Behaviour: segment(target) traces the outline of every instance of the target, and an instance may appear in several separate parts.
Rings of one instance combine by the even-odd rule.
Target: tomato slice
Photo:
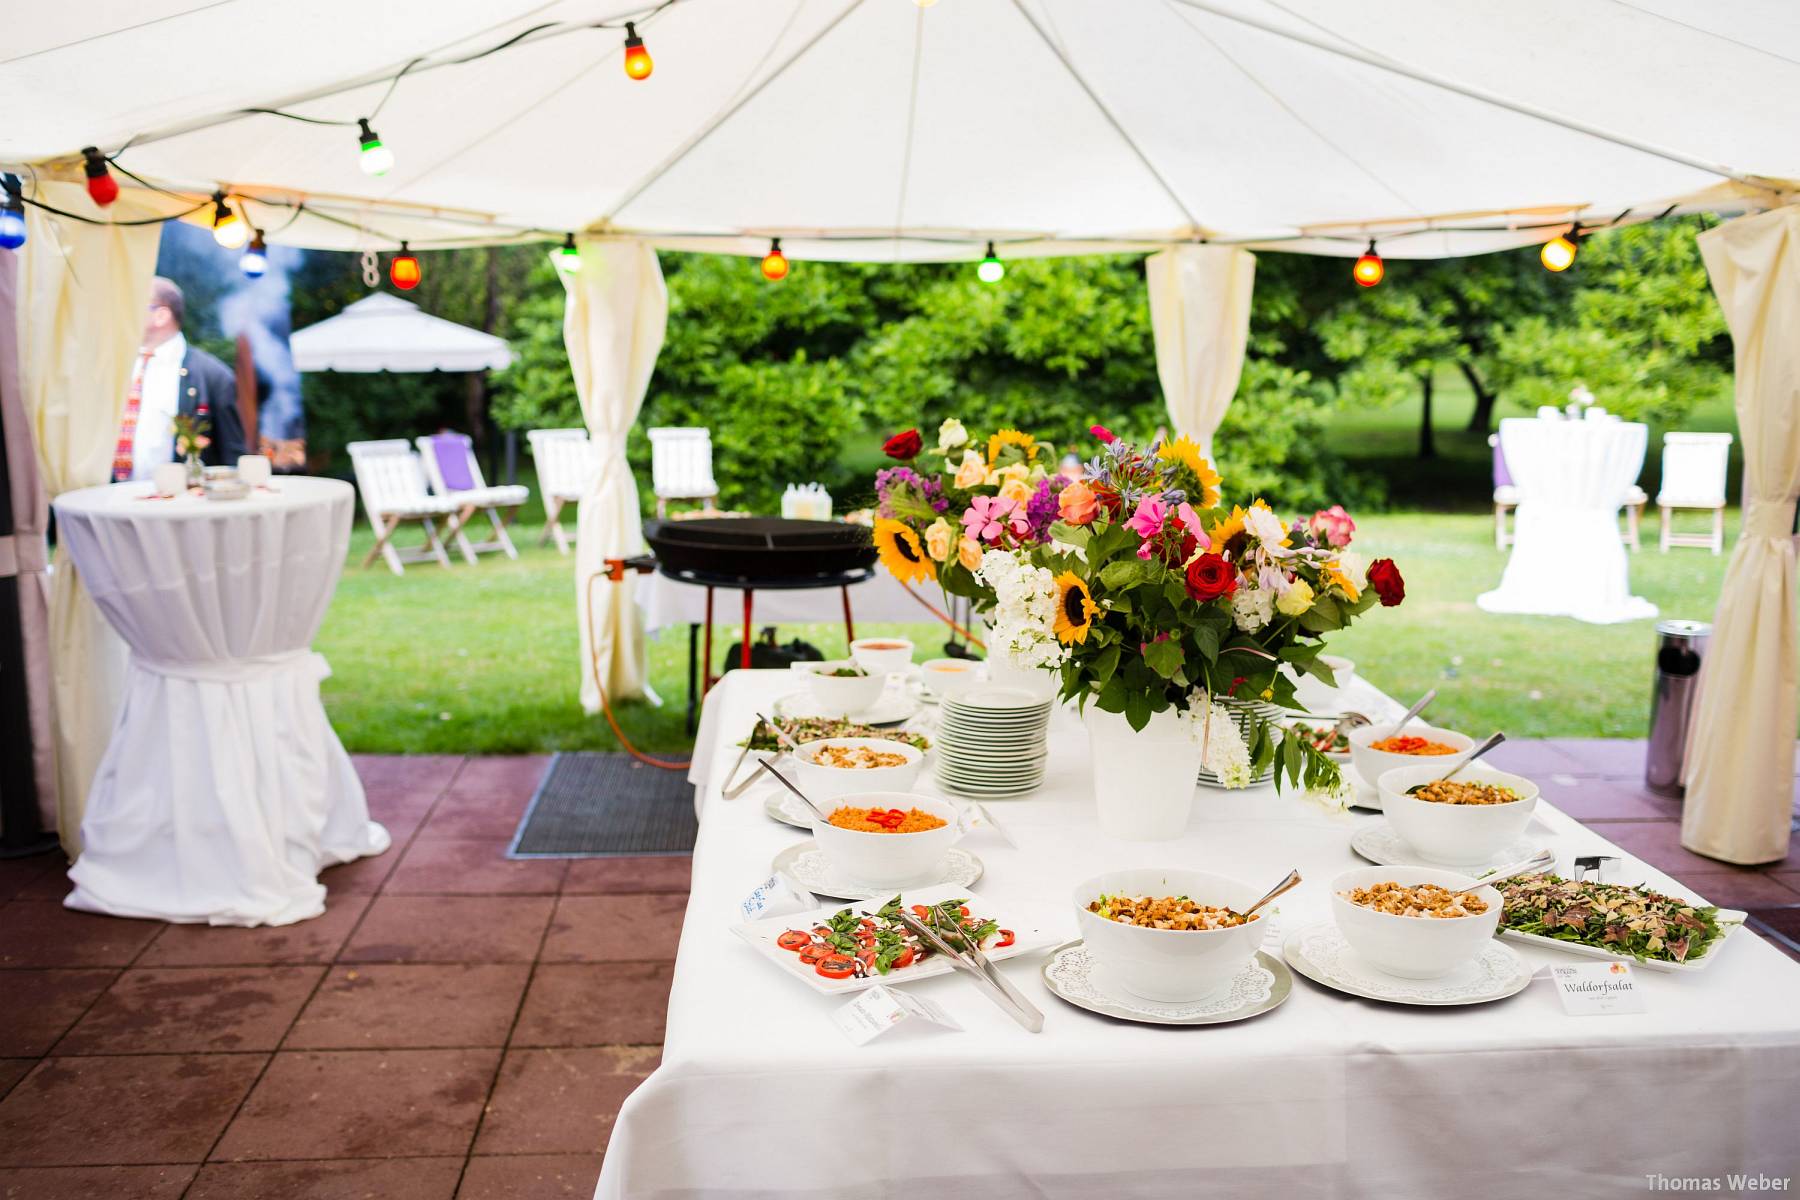
[[[909,965],[914,961],[915,953],[911,946],[907,946],[895,960],[892,965],[896,969],[905,967]]]
[[[930,910],[927,906],[920,904],[915,904],[911,906],[912,912],[918,917],[923,919],[929,916]]]
[[[811,944],[799,950],[799,957],[802,962],[813,964],[835,953],[834,948],[827,945]]]
[[[803,931],[789,930],[782,933],[778,938],[777,945],[784,949],[791,951],[799,951],[811,944],[811,936]]]
[[[843,955],[833,953],[819,960],[815,965],[816,972],[823,977],[837,979],[846,978],[854,973],[856,964],[855,960]]]
[[[1014,931],[1006,929],[999,929],[999,937],[993,948],[997,949],[1009,947],[1015,943],[1016,939]]]

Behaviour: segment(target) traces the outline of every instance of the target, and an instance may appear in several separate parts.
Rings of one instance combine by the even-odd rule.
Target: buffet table
[[[1506,466],[1520,492],[1513,548],[1499,587],[1476,598],[1478,606],[1488,612],[1567,616],[1595,624],[1656,617],[1656,606],[1630,592],[1628,557],[1619,532],[1619,514],[1629,488],[1639,476],[1646,452],[1647,426],[1605,419],[1579,421],[1541,417],[1502,419],[1498,435]]]
[[[344,564],[355,498],[351,485],[337,480],[285,477],[239,501],[157,497],[147,481],[72,491],[54,501],[64,546],[102,613],[131,649],[123,701],[82,818],[83,853],[70,871],[69,907],[122,916],[231,925],[280,925],[316,916],[325,910],[320,868],[388,849],[389,835],[369,818],[361,784],[321,705],[319,683],[329,672],[323,657],[310,650]]]
[[[1293,995],[1278,1009],[1236,1024],[1164,1028],[1121,1022],[1067,1006],[1043,986],[1041,952],[1004,963],[1005,973],[1047,1017],[1041,1034],[1026,1033],[960,975],[921,980],[906,989],[941,1004],[964,1029],[904,1028],[853,1046],[828,1019],[842,1003],[781,975],[731,932],[736,909],[779,852],[807,835],[765,816],[763,783],[730,802],[718,790],[754,713],[803,683],[787,672],[737,671],[708,696],[702,817],[660,1068],[625,1102],[607,1149],[597,1197],[862,1197],[1043,1198],[1431,1197],[1506,1191],[1526,1195],[1642,1196],[1651,1170],[1671,1176],[1794,1173],[1793,1100],[1800,1092],[1800,968],[1744,930],[1701,975],[1636,974],[1649,1011],[1626,1016],[1566,1016],[1545,979],[1504,1001],[1453,1009],[1404,1007],[1350,998],[1296,977]],[[1008,924],[1035,925],[1061,941],[1076,936],[1071,888],[1100,870],[1179,865],[1270,883],[1297,865],[1307,883],[1281,900],[1272,935],[1327,915],[1327,882],[1359,862],[1346,843],[1365,814],[1332,815],[1268,789],[1201,793],[1191,831],[1180,843],[1116,843],[1099,835],[1089,794],[1087,742],[1071,713],[1056,714],[1046,787],[1027,800],[988,803],[1018,847],[979,833],[962,844],[985,860],[986,874],[969,889]],[[1623,853],[1544,803],[1537,809],[1566,873],[1573,853]],[[1608,878],[1672,886],[1672,881],[1628,856]],[[1394,715],[1391,702],[1352,680],[1347,706]],[[1531,965],[1583,960],[1516,945]]]

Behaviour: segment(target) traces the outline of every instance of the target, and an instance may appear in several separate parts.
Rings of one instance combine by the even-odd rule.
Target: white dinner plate
[[[1551,841],[1553,835],[1529,831],[1483,862],[1474,864],[1452,864],[1439,862],[1420,853],[1396,833],[1385,819],[1364,824],[1352,834],[1350,846],[1356,854],[1377,865],[1430,867],[1463,873],[1473,877],[1529,858]]]
[[[1356,953],[1332,920],[1297,928],[1283,943],[1282,955],[1297,972],[1325,986],[1351,995],[1391,1003],[1424,1006],[1453,1006],[1485,1003],[1507,998],[1524,989],[1531,981],[1532,969],[1513,951],[1496,940],[1489,940],[1475,960],[1443,976],[1431,979],[1407,979],[1380,971]]]
[[[1018,927],[988,902],[966,889],[949,884],[917,889],[891,889],[872,904],[836,904],[801,914],[791,914],[735,925],[732,931],[779,969],[825,994],[848,994],[880,983],[888,986],[921,980],[955,971],[954,964],[936,954],[890,973],[840,979],[828,979],[798,959],[798,953],[780,948],[777,938],[789,929],[807,930],[847,907],[872,912],[898,892],[905,903],[929,904],[952,899],[963,899],[973,917],[993,918],[1004,927],[1013,928],[1016,941],[1009,947],[984,951],[990,960],[1001,961],[1044,947],[1054,939],[1043,930]]]
[[[901,690],[889,687],[869,709],[849,714],[846,719],[859,724],[874,726],[897,725],[918,714],[921,708],[920,701]],[[774,704],[774,716],[783,719],[806,718],[845,718],[846,714],[826,708],[808,689],[779,698]]]
[[[809,840],[789,847],[779,853],[771,863],[771,873],[779,875],[785,872],[804,888],[818,895],[849,900],[887,899],[909,888],[901,885],[874,886],[842,875],[815,842]],[[918,881],[911,887],[916,890],[943,885],[961,888],[968,888],[982,876],[985,866],[976,855],[953,845],[949,850],[935,877]]]
[[[1229,987],[1207,1000],[1177,1004],[1157,1002],[1138,997],[1118,985],[1090,955],[1081,939],[1064,943],[1052,950],[1041,971],[1044,982],[1052,993],[1069,1004],[1107,1016],[1140,1023],[1171,1025],[1200,1025],[1240,1021],[1271,1010],[1283,1003],[1292,992],[1293,979],[1285,963],[1261,950],[1232,980]]]

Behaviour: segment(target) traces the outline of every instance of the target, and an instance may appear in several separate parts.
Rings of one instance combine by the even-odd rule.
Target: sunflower
[[[916,532],[904,523],[895,519],[883,518],[875,522],[873,535],[881,561],[894,576],[903,582],[924,582],[936,577],[936,568],[928,557]]]
[[[1065,644],[1085,643],[1094,617],[1100,611],[1084,582],[1072,572],[1066,571],[1054,579],[1058,588],[1057,607],[1053,628],[1058,640]]]
[[[1198,445],[1184,434],[1173,441],[1163,443],[1156,452],[1157,459],[1175,462],[1192,474],[1198,485],[1200,495],[1190,498],[1190,502],[1198,501],[1195,506],[1202,509],[1210,509],[1218,504],[1220,497],[1219,487],[1221,478],[1211,464],[1200,452]]]
[[[1345,597],[1352,602],[1357,601],[1361,591],[1339,565],[1334,564],[1326,569],[1326,576],[1329,582],[1340,589]]]
[[[1233,506],[1231,513],[1207,529],[1214,550],[1235,562],[1241,557],[1247,536],[1246,523],[1251,511],[1239,506]],[[1269,510],[1267,503],[1259,498],[1251,504],[1251,509]],[[1289,540],[1285,537],[1279,545],[1286,546]]]
[[[1003,449],[1011,444],[1020,448],[1022,461],[1028,462],[1034,458],[1037,450],[1037,445],[1034,436],[1015,429],[1002,429],[990,436],[988,443],[988,460],[990,464],[996,463]]]

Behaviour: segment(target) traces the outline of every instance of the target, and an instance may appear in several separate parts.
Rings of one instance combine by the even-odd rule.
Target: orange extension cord
[[[611,707],[601,675],[598,647],[599,641],[594,625],[593,584],[602,579],[612,582],[622,582],[627,571],[622,561],[610,559],[607,571],[591,574],[587,581],[587,596],[590,650],[590,668],[605,718],[620,743],[633,758],[651,767],[668,770],[687,770],[691,765],[691,760],[679,761],[660,759],[640,751],[629,739],[620,725]],[[975,646],[985,649],[985,643],[924,597],[903,582],[903,589],[936,617]]]

